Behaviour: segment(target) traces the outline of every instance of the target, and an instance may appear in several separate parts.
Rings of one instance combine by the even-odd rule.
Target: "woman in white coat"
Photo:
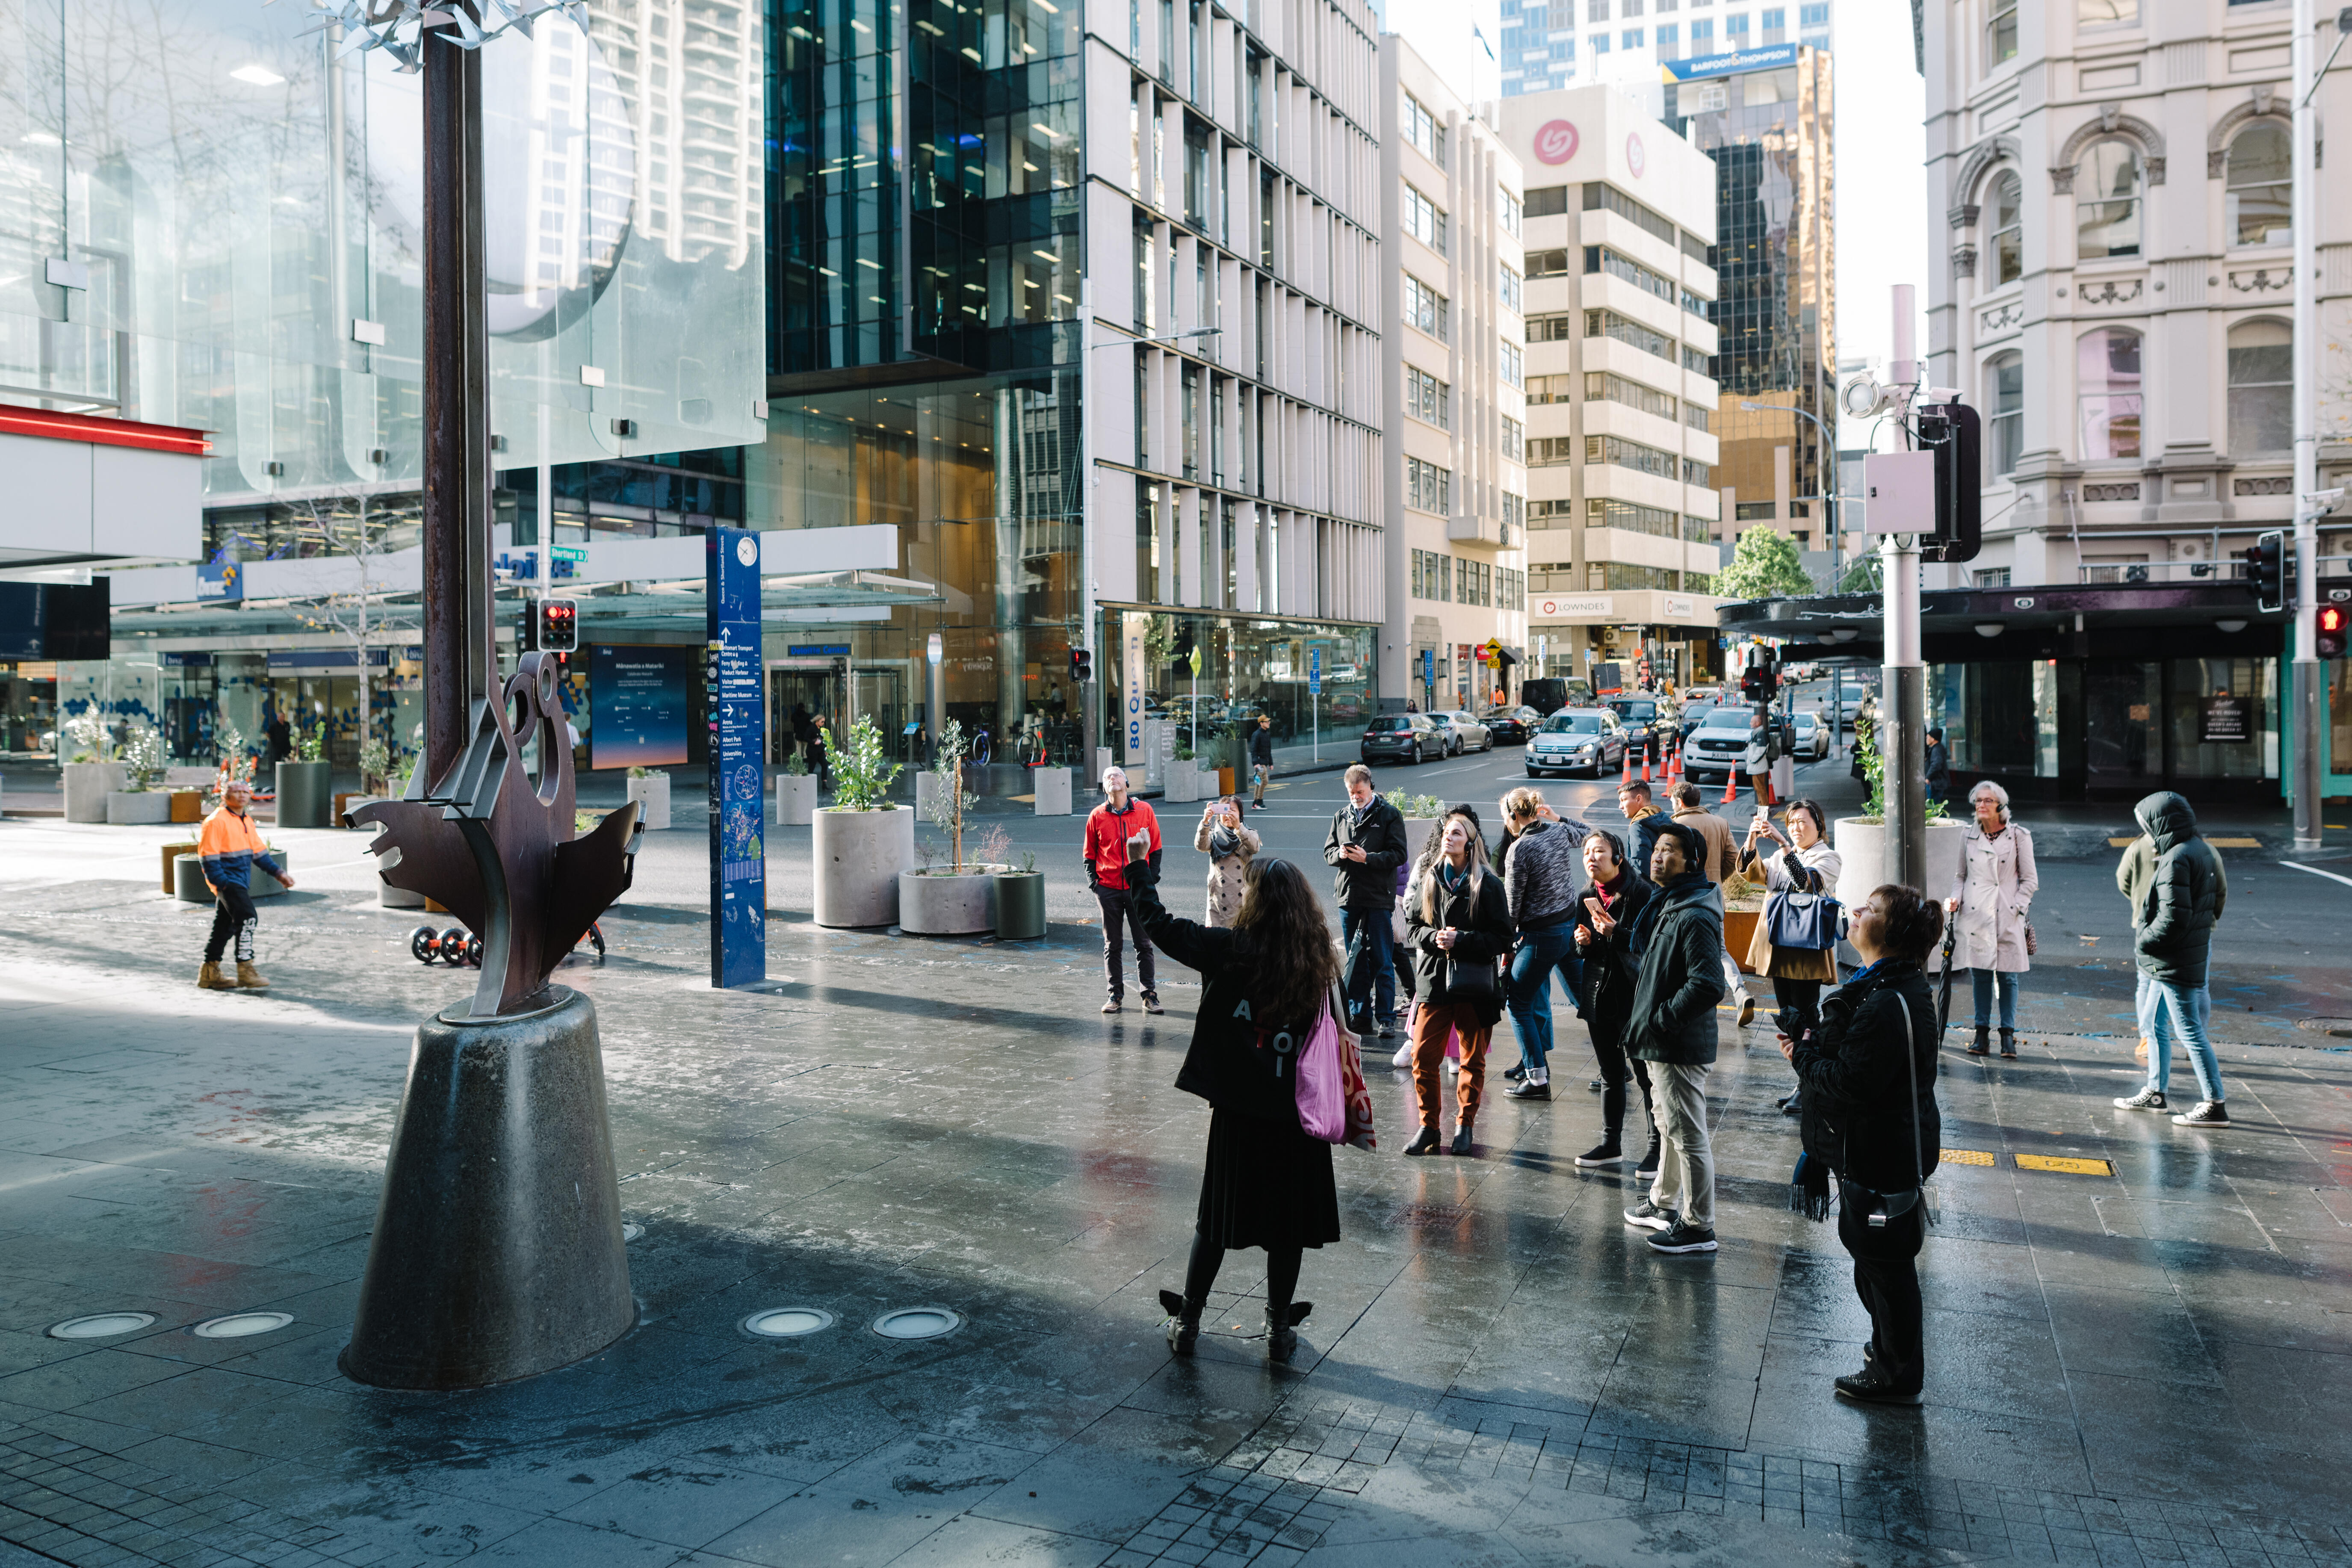
[[[2025,828],[2010,821],[2010,796],[2000,785],[1988,780],[1978,784],[1968,795],[1974,818],[1965,826],[1960,873],[1946,909],[1955,916],[1954,962],[1970,970],[1975,1005],[1975,1035],[1969,1054],[1988,1055],[1992,995],[1999,991],[2000,1055],[2015,1058],[2015,1015],[2020,976],[2029,969],[2030,905],[2038,887],[2032,837]]]

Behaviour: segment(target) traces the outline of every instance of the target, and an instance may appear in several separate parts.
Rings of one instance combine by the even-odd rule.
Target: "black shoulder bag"
[[[1916,1031],[1906,999],[1898,991],[1895,993],[1906,1024],[1904,1046],[1913,1123],[1915,1152],[1915,1187],[1900,1192],[1878,1193],[1839,1176],[1840,1203],[1847,1211],[1863,1213],[1869,1226],[1879,1227],[1923,1205],[1927,1225],[1939,1225],[1939,1212],[1925,1180],[1923,1128],[1917,1103]]]

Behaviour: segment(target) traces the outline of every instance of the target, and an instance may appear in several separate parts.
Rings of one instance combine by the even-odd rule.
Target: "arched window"
[[[1990,284],[1996,288],[2021,278],[2021,183],[2017,173],[2003,173],[1995,179],[1991,191]]]
[[[2113,257],[2137,257],[2141,250],[2141,171],[2137,152],[2130,143],[2115,139],[2093,143],[2077,166],[2075,186],[2078,235],[2077,259],[2091,260]]]
[[[1997,66],[2016,57],[2019,46],[2018,0],[1990,0],[1987,39],[1989,66]]]
[[[1990,411],[1986,437],[1985,457],[1993,473],[2003,476],[2015,471],[2021,455],[2023,394],[2023,371],[2021,355],[2011,352],[1990,360],[1985,370],[1984,405]]]
[[[2231,246],[2285,245],[2291,241],[2290,143],[2288,131],[2273,121],[2258,121],[2233,138],[2228,152],[2225,219]]]
[[[2086,333],[2078,340],[2077,379],[2081,458],[2086,461],[2136,458],[2141,456],[2141,336],[2137,332],[2124,329],[2105,329]]]
[[[2286,324],[2272,321],[2254,321],[2233,327],[2228,336],[2228,390],[2229,450],[2235,455],[2288,451],[2292,445],[2292,332]]]

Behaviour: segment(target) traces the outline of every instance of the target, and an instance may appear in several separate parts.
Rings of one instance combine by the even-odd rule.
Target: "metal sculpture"
[[[380,47],[398,61],[401,72],[420,70],[426,30],[446,27],[445,40],[468,51],[510,29],[530,38],[535,22],[548,16],[566,16],[586,33],[588,23],[586,0],[535,0],[519,5],[510,0],[483,0],[470,10],[467,5],[422,0],[314,0],[325,16],[307,32],[322,32],[339,26],[346,30],[335,58]],[[503,19],[487,26],[480,20],[493,5]]]
[[[553,655],[525,654],[497,702],[476,703],[470,741],[447,775],[429,786],[420,765],[402,800],[372,803],[351,813],[352,820],[383,827],[372,845],[385,883],[429,898],[462,920],[482,941],[480,978],[467,1016],[482,1019],[544,1006],[548,975],[629,885],[642,832],[636,802],[607,816],[586,838],[575,837],[575,780]],[[536,741],[538,778],[524,765],[526,745]]]

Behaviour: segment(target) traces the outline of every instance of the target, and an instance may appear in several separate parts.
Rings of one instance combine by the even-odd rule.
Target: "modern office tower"
[[[752,510],[773,528],[886,522],[900,531],[902,573],[936,589],[938,603],[809,634],[776,660],[776,699],[883,714],[896,742],[920,692],[928,633],[945,638],[948,713],[992,732],[1000,759],[1017,742],[1090,768],[1068,655],[1078,645],[1097,650],[1098,743],[1120,760],[1160,767],[1153,742],[1228,753],[1235,732],[1266,710],[1286,752],[1328,751],[1375,701],[1383,616],[1378,46],[1362,0],[1139,0],[1119,12],[1049,0],[919,0],[906,8],[847,0],[776,6],[771,68],[771,437],[751,457]]]
[[[1717,434],[1721,442],[1722,541],[1728,545],[1742,526],[1767,521],[1811,552],[1828,547],[1825,497],[1835,494],[1834,448],[1826,445],[1823,429],[1836,429],[1836,321],[1832,60],[1822,49],[1793,44],[1727,61],[1683,60],[1667,68],[1666,117],[1714,162],[1717,207],[1714,257],[1720,289],[1711,313],[1720,339],[1710,372],[1722,393]]]
[[[1524,678],[1526,498],[1525,316],[1520,163],[1398,35],[1381,37],[1381,318],[1387,440],[1381,451],[1387,622],[1381,695],[1392,707],[1410,700],[1425,709],[1485,708]]]
[[[2277,802],[2292,768],[2284,626],[2253,610],[2234,559],[2262,531],[2292,528],[2292,239],[2295,224],[2317,221],[2319,486],[2352,485],[2343,390],[2352,380],[2343,326],[2352,307],[2352,225],[2334,153],[2322,149],[2316,215],[2290,210],[2290,7],[2216,0],[1964,0],[1926,7],[1930,380],[1962,391],[1984,417],[1983,549],[1965,566],[1928,567],[1928,584],[1966,591],[1984,640],[1929,682],[1954,736],[1953,763],[2060,797],[2127,799],[2166,786],[2197,798]],[[2320,666],[2330,682],[2325,793],[2352,793],[2352,676],[2337,659]],[[2323,595],[2352,591],[2352,510],[2340,506],[2320,521]],[[2352,76],[2339,63],[2317,89],[2322,130],[2352,119]],[[2321,58],[2339,41],[2331,5],[2317,29]]]
[[[1583,678],[1606,662],[1632,670],[1646,651],[1655,675],[1683,682],[1714,668],[1716,604],[1707,592],[1720,559],[1716,485],[1717,386],[1707,372],[1719,344],[1707,313],[1716,306],[1717,276],[1706,259],[1716,237],[1717,169],[1706,156],[1611,88],[1594,86],[1506,99],[1498,109],[1501,141],[1526,168],[1523,244],[1526,260],[1529,639],[1537,673]]]
[[[1790,44],[1828,50],[1832,33],[1832,0],[1759,4],[1753,0],[1501,0],[1500,73],[1502,97],[1511,97],[1582,83],[1607,82],[1637,89],[1645,108],[1659,113],[1660,67],[1669,62],[1710,60]]]

